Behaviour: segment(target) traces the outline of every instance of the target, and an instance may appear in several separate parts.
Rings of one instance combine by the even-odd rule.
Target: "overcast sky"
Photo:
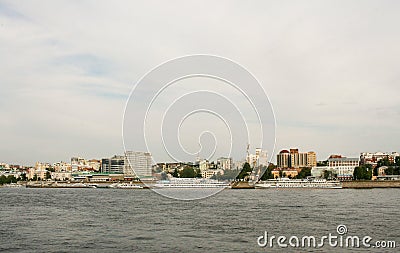
[[[100,158],[122,153],[122,121],[125,104],[133,85],[147,72],[162,62],[188,54],[211,54],[229,58],[243,65],[261,82],[272,103],[276,118],[276,150],[294,147],[304,151],[315,150],[320,161],[332,154],[340,154],[350,157],[357,157],[361,151],[399,151],[400,100],[399,95],[400,67],[400,1],[120,1],[0,1],[0,161],[11,163],[32,164],[36,161],[51,162],[69,160],[72,155],[90,158]]]

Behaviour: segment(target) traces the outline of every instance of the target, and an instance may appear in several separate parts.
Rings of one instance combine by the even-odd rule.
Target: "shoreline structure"
[[[361,189],[384,188],[400,188],[400,180],[367,180],[363,181],[342,181],[342,189]],[[19,182],[16,184],[30,188],[91,188],[89,187],[67,187],[68,183],[56,184],[54,182],[42,181],[44,182],[39,181],[35,182]],[[231,189],[255,189],[254,185],[252,185],[247,182],[241,181],[236,182],[232,182]],[[149,187],[138,181],[135,185],[143,186],[143,189],[148,189]],[[96,183],[96,184],[105,186],[110,183]],[[98,187],[101,188],[108,188],[106,187]]]

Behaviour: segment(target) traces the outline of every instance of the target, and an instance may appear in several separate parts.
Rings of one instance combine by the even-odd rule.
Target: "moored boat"
[[[211,179],[195,178],[171,178],[173,179],[165,180],[161,180],[157,182],[157,183],[152,186],[155,188],[226,188],[231,187],[229,183]]]
[[[311,188],[332,189],[340,189],[342,188],[342,184],[341,182],[336,180],[316,179],[293,179],[283,178],[280,178],[276,179],[271,179],[264,181],[257,182],[255,185],[255,188]]]

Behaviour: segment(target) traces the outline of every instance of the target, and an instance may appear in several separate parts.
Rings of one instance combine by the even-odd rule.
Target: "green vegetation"
[[[323,178],[327,180],[331,180],[335,178],[336,176],[337,175],[333,174],[333,172],[329,170],[324,170],[324,173]]]
[[[355,180],[371,180],[372,176],[372,166],[368,164],[369,165],[362,165],[354,169],[353,178]]]
[[[197,177],[197,175],[198,173],[192,168],[188,166],[186,166],[180,173],[180,177],[183,178],[193,178]]]
[[[27,177],[25,173],[22,173],[20,176],[19,180],[23,181],[27,181]]]
[[[223,175],[222,175],[219,173],[218,173],[215,175],[211,177],[211,179],[222,180],[231,180],[235,179],[239,171],[237,170],[225,170]]]
[[[277,166],[271,163],[270,163],[267,168],[266,170],[260,179],[261,180],[275,179],[274,178],[272,174],[272,170],[274,170]]]
[[[175,168],[172,174],[173,177],[177,178],[181,177],[179,178],[199,178],[203,177],[201,175],[200,169],[196,168],[196,169],[190,166],[186,166],[180,171],[179,172],[177,168]]]
[[[389,159],[387,158],[382,159],[377,162],[377,165],[374,170],[374,175],[377,176],[378,174],[378,168],[383,166],[387,166],[388,167],[385,171],[385,174],[388,175],[400,175],[400,157],[396,157],[394,163],[389,161]]]
[[[382,159],[377,162],[377,168],[381,167],[382,166],[390,166],[394,164],[390,163],[389,159],[386,157]]]
[[[318,161],[317,164],[318,167],[327,166],[328,165],[328,161],[327,160],[325,161]]]
[[[235,178],[239,180],[243,180],[245,179],[251,174],[252,170],[252,168],[251,168],[249,163],[246,162],[243,166],[243,168],[239,174],[239,175]]]
[[[18,181],[17,178],[16,179],[13,175],[9,176],[2,175],[1,177],[0,175],[0,185],[6,184],[15,183]]]
[[[311,168],[309,167],[304,167],[306,168],[302,168],[301,170],[295,178],[298,179],[304,179],[308,177],[309,176],[311,176]]]
[[[400,175],[400,167],[394,166],[390,166],[385,170],[385,174],[388,175]]]

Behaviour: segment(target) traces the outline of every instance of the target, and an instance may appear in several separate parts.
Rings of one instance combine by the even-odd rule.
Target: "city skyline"
[[[364,1],[363,5],[350,1],[344,6],[337,5],[335,1],[299,3],[293,2],[260,2],[253,6],[236,1],[214,4],[212,9],[199,3],[184,3],[177,10],[166,3],[117,3],[111,8],[107,2],[47,2],[44,8],[35,2],[2,1],[0,8],[1,76],[0,127],[1,161],[23,164],[33,164],[37,161],[60,161],[78,154],[83,157],[107,157],[111,154],[124,152],[122,137],[123,110],[132,87],[144,74],[161,63],[185,55],[204,53],[223,56],[238,62],[253,73],[261,83],[271,101],[276,116],[276,150],[267,150],[269,157],[275,157],[278,152],[286,147],[295,147],[301,150],[315,150],[319,159],[338,152],[352,158],[367,150],[389,152],[399,150],[398,141],[400,137],[397,125],[400,120],[400,103],[396,97],[399,79],[397,68],[400,64],[398,42],[400,36],[396,24],[400,21],[396,11],[400,3],[391,1]],[[190,12],[194,9],[205,15],[201,18],[193,17]],[[243,159],[246,155],[244,146],[242,156],[235,154],[235,159]],[[186,131],[182,139],[188,139],[192,132]],[[193,149],[198,143],[187,145]],[[168,157],[159,157],[163,162]],[[222,90],[222,94],[232,91]],[[171,15],[165,16],[167,10]]]
[[[230,159],[234,163],[242,164],[245,162],[256,166],[263,165],[267,165],[270,161],[268,153],[258,148],[253,152],[249,152],[246,156],[241,159],[236,160],[231,157],[219,157],[214,160],[209,160],[202,157],[197,157],[193,160],[187,161],[155,161],[151,158],[152,154],[141,151],[126,151],[122,154],[114,153],[101,157],[97,157],[71,156],[67,159],[63,160],[57,160],[53,161],[45,160],[40,161],[38,160],[31,164],[23,164],[5,160],[0,160],[0,164],[6,164],[30,167],[37,163],[46,164],[50,164],[69,163],[73,165],[76,159],[76,162],[81,159],[84,161],[97,161],[101,162],[101,160],[115,158],[122,159],[126,159],[127,154],[137,153],[148,154],[152,165],[175,163],[199,163],[200,161],[217,162],[221,159]],[[313,150],[311,151],[299,151],[299,149],[291,147],[292,148],[285,148],[276,153],[271,163],[279,167],[297,168],[306,167],[315,167],[317,162],[325,162],[334,157],[351,157],[343,153],[331,153],[327,158],[318,158],[318,152]],[[390,155],[399,155],[398,151],[363,151],[352,157],[363,161],[361,160],[373,161],[376,165],[376,161],[385,157],[389,157],[389,161],[394,162],[394,158]],[[263,152],[264,156],[260,158],[257,152]],[[294,152],[298,156],[293,156],[292,152]],[[284,157],[281,155],[288,155],[288,157]],[[289,161],[293,159],[298,162]]]

